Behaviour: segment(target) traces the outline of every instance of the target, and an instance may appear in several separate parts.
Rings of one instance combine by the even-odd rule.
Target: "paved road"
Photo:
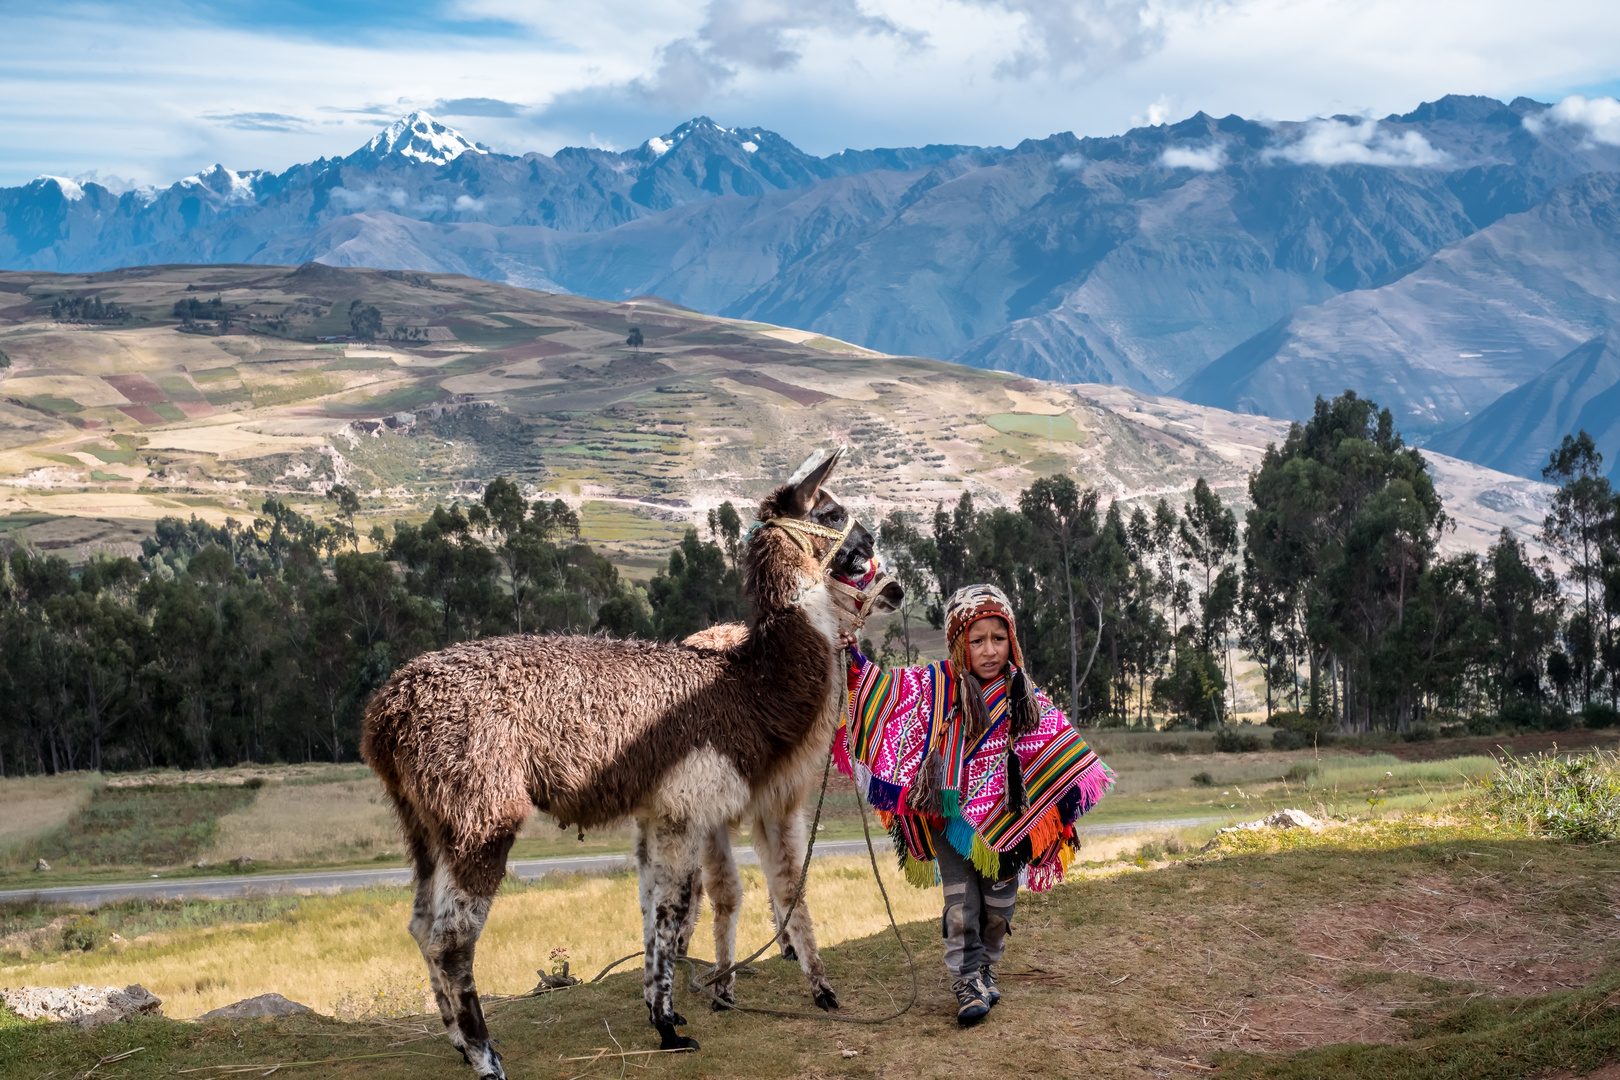
[[[411,873],[408,868],[382,868],[207,878],[154,879],[138,882],[56,887],[0,892],[0,902],[30,901],[89,906],[128,899],[219,899],[251,895],[327,893],[377,886],[402,886],[410,884]],[[633,868],[629,855],[612,854],[512,861],[508,868],[519,877],[531,881],[550,873],[611,873]],[[1154,821],[1140,821],[1080,826],[1077,832],[1084,836],[1099,837],[1159,829],[1186,828],[1224,818],[1200,817]],[[823,840],[816,844],[815,855],[828,857],[866,854],[865,840]],[[734,851],[738,863],[757,864],[758,858],[753,849],[740,847]],[[874,834],[880,859],[885,857],[889,846],[886,835]]]

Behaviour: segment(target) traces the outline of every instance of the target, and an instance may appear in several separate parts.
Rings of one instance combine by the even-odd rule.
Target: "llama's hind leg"
[[[827,978],[816,944],[806,896],[794,904],[807,843],[805,826],[800,808],[795,806],[776,814],[762,813],[755,818],[754,831],[756,849],[764,869],[777,918],[792,906],[791,914],[779,925],[779,937],[785,955],[789,947],[793,950],[809,983],[815,1004],[824,1010],[838,1009],[837,994]]]
[[[714,921],[715,971],[723,971],[731,967],[735,959],[738,916],[742,897],[740,880],[731,845],[728,825],[722,823],[708,833],[704,840],[702,854],[702,879],[713,909]],[[730,972],[716,982],[712,988],[719,1000],[710,1004],[718,1012],[734,1002],[735,972]]]
[[[700,919],[704,892],[702,873],[700,869],[694,869],[691,880],[691,899],[686,917],[682,923],[677,941],[677,956],[689,956],[690,946],[697,924]]]
[[[470,857],[452,865],[448,859],[439,859],[429,878],[418,883],[417,912],[411,925],[430,971],[436,998],[451,1044],[457,1047],[482,1080],[506,1080],[500,1056],[492,1046],[473,974],[476,945],[504,871],[506,857],[514,838],[510,834],[492,841]]]
[[[650,1022],[660,1034],[661,1050],[699,1049],[697,1040],[676,1034],[675,1028],[687,1022],[673,1007],[674,969],[677,943],[691,903],[694,873],[697,869],[697,853],[693,835],[685,822],[638,820],[636,850],[644,931],[644,995]]]

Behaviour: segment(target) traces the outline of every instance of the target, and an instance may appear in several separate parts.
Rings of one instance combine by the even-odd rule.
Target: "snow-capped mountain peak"
[[[82,186],[74,180],[64,177],[46,174],[38,177],[33,183],[43,185],[49,183],[56,186],[65,200],[71,202],[79,200],[85,196]]]
[[[229,169],[217,163],[213,168],[183,178],[176,182],[176,186],[193,186],[206,188],[222,196],[229,203],[254,202],[257,195],[255,181],[263,175],[263,170],[245,170],[240,172]]]
[[[488,154],[487,150],[468,140],[458,132],[423,111],[416,111],[398,120],[368,142],[355,156],[364,155],[379,159],[394,155],[418,163],[444,164],[466,153]]]

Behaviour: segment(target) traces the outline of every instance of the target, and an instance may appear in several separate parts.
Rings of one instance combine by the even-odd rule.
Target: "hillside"
[[[511,156],[491,152],[422,113],[404,118],[352,153],[271,172],[212,167],[162,189],[121,193],[50,176],[0,193],[0,268],[75,272],[154,263],[323,264],[465,274],[507,284],[621,300],[650,293],[713,315],[797,327],[891,354],[926,356],[1062,382],[1105,382],[1273,415],[1297,415],[1316,393],[1334,394],[1371,361],[1377,381],[1354,383],[1396,400],[1415,435],[1456,425],[1608,326],[1608,305],[1558,302],[1559,292],[1590,293],[1584,247],[1513,229],[1589,176],[1620,172],[1620,149],[1595,136],[1575,114],[1531,100],[1449,96],[1400,115],[1276,122],[1203,115],[1096,139],[1058,133],[1006,148],[950,145],[808,154],[775,132],[698,118],[625,151],[576,148]],[[1592,203],[1590,247],[1612,246],[1613,232]],[[1475,271],[1491,279],[1482,301],[1465,286]],[[1521,295],[1534,319],[1503,321]],[[1529,247],[1492,249],[1487,236],[1505,236]]]
[[[1471,420],[1430,440],[1430,446],[1514,474],[1537,477],[1564,435],[1587,430],[1613,472],[1620,464],[1620,332],[1612,330],[1580,345],[1545,372],[1503,395]]]
[[[1391,407],[1405,429],[1420,437],[1465,423],[1504,394],[1519,400],[1518,387],[1544,374],[1577,345],[1605,331],[1620,318],[1620,304],[1611,285],[1620,273],[1620,173],[1599,173],[1568,182],[1530,210],[1506,216],[1427,259],[1388,285],[1347,293],[1305,308],[1237,347],[1176,390],[1178,394],[1218,406],[1287,416],[1308,408],[1315,395],[1355,386]],[[1518,447],[1499,429],[1481,427],[1473,440],[1441,439],[1436,445],[1489,465],[1516,458]],[[1560,429],[1522,453],[1542,463],[1567,429]],[[1575,416],[1580,404],[1560,398],[1554,409]]]
[[[987,505],[1005,504],[1038,476],[1065,470],[1114,497],[1177,496],[1200,475],[1240,502],[1248,471],[1287,428],[1282,421],[1209,409],[1112,386],[1053,384],[919,358],[883,355],[807,332],[706,316],[653,297],[610,303],[445,275],[306,266],[159,266],[90,275],[0,274],[0,349],[11,359],[0,385],[0,528],[40,546],[75,553],[130,544],[164,514],[250,521],[267,493],[331,514],[321,495],[336,481],[355,487],[365,499],[360,530],[419,514],[436,501],[475,494],[486,479],[503,474],[581,507],[586,537],[641,574],[662,563],[671,541],[721,500],[755,498],[816,446],[847,442],[854,451],[841,471],[840,494],[872,515],[897,506],[924,512],[967,491]],[[1463,523],[1447,544],[1480,549],[1505,524],[1526,535],[1540,520],[1543,486],[1437,456],[1433,459],[1448,511]],[[73,302],[86,297],[127,310],[127,321],[69,322]],[[384,333],[372,344],[320,338],[344,338],[372,306]],[[175,316],[176,302],[195,302],[191,324]],[[644,346],[625,345],[630,326],[641,328]]]

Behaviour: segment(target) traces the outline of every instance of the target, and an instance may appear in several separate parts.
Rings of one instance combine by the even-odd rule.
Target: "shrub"
[[[1330,714],[1305,711],[1282,710],[1272,713],[1267,722],[1269,726],[1275,730],[1298,733],[1305,737],[1305,744],[1309,744],[1312,735],[1321,733],[1336,725],[1336,719]]]
[[[104,935],[99,921],[94,915],[84,914],[76,917],[64,926],[62,932],[63,949],[70,951],[92,951]]]
[[[1620,711],[1605,703],[1599,702],[1588,702],[1581,711],[1581,716],[1585,727],[1592,729],[1604,729],[1620,725]]]
[[[1262,749],[1262,741],[1258,735],[1240,732],[1229,728],[1223,728],[1214,735],[1213,745],[1216,752],[1229,753],[1256,752]]]
[[[1191,781],[1195,786],[1206,787],[1211,787],[1215,786],[1215,781],[1212,775],[1207,771],[1202,771],[1191,776]]]
[[[1298,762],[1292,765],[1283,778],[1290,783],[1307,783],[1318,774],[1319,770],[1315,763],[1305,762]]]
[[[1561,840],[1586,843],[1608,843],[1620,838],[1620,756],[1599,751],[1563,758],[1544,756],[1520,759],[1509,754],[1496,775],[1476,788],[1468,803],[1472,809],[1505,822],[1522,823],[1530,832]]]
[[[1284,729],[1273,732],[1272,743],[1274,749],[1286,751],[1300,750],[1311,746],[1311,741],[1307,736],[1298,731]]]
[[[1402,740],[1409,743],[1432,742],[1437,738],[1437,730],[1429,725],[1416,725],[1401,734]]]
[[[1573,723],[1573,717],[1560,706],[1526,699],[1517,699],[1505,702],[1497,718],[1498,723],[1502,726],[1518,729],[1557,731],[1569,730]]]

